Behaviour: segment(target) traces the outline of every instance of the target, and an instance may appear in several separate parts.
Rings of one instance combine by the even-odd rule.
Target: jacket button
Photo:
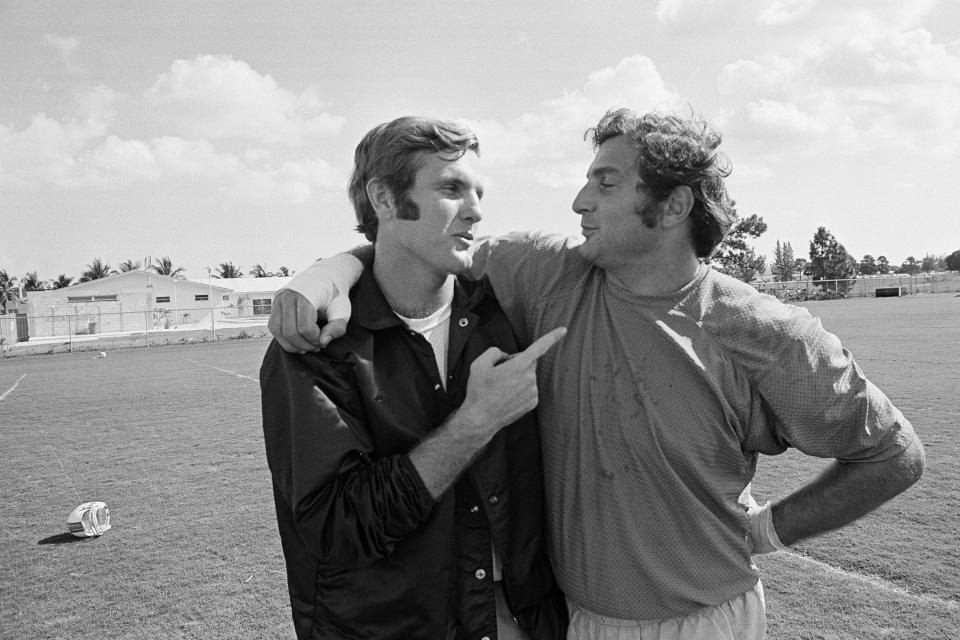
[[[495,494],[488,499],[488,502],[491,504],[497,504],[498,502],[498,498]]]
[[[472,513],[477,513],[479,510],[479,506],[477,505],[472,506],[469,511]]]
[[[461,318],[458,322],[459,327],[463,328],[467,326],[469,322],[470,321],[466,318]]]
[[[475,573],[475,575],[476,579],[481,580],[485,579],[486,573],[484,569],[478,569]]]
[[[480,639],[483,640],[490,640],[490,637],[488,636],[484,636]]]

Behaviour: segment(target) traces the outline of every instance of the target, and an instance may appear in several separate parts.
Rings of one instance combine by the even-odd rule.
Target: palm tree
[[[52,288],[55,289],[64,288],[70,285],[73,279],[72,277],[69,277],[64,274],[60,274],[56,280],[51,280]]]
[[[7,311],[7,302],[17,299],[17,289],[16,278],[10,278],[6,270],[0,269],[0,307],[5,315]]]
[[[37,272],[26,272],[21,280],[22,287],[24,291],[38,291],[43,289],[42,283],[38,277]]]
[[[142,264],[140,261],[136,261],[129,259],[119,264],[119,269],[122,274],[123,273],[141,269]]]
[[[176,277],[186,270],[182,267],[176,267],[176,269],[168,255],[163,257],[154,259],[149,268],[156,272],[157,274],[172,277]]]
[[[98,257],[93,260],[81,274],[80,282],[87,282],[92,280],[101,279],[116,273],[116,271],[112,269],[110,265]]]
[[[244,276],[241,269],[233,264],[231,260],[226,262],[222,262],[216,269],[216,275],[213,277],[220,278],[240,278]]]
[[[270,277],[274,275],[273,273],[267,271],[264,266],[258,263],[253,266],[249,273],[250,276],[257,278]]]

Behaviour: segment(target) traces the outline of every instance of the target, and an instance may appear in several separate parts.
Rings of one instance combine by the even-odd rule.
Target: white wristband
[[[772,515],[771,503],[767,501],[763,506],[755,505],[748,510],[753,547],[752,554],[763,554],[787,549],[780,540],[775,530]]]
[[[363,270],[362,263],[351,254],[343,253],[315,262],[294,277],[285,288],[302,294],[317,310],[329,312],[331,303],[341,295],[347,297],[350,289],[357,281]],[[327,317],[336,317],[336,314],[329,313]]]

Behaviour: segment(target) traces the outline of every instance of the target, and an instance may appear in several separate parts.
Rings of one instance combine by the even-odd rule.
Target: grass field
[[[960,639],[960,391],[960,298],[953,293],[899,298],[867,298],[805,303],[810,312],[821,318],[825,327],[839,336],[869,378],[883,390],[912,422],[925,445],[928,467],[921,481],[907,492],[848,528],[799,544],[794,551],[758,558],[766,586],[772,638],[825,638]],[[759,499],[780,497],[815,474],[825,463],[790,452],[781,456],[761,458],[754,487]]]
[[[284,573],[262,443],[257,376],[265,340],[244,340],[223,343],[115,350],[102,359],[90,352],[0,359],[0,445],[7,459],[0,469],[0,495],[5,506],[0,534],[0,638],[292,638]],[[960,383],[959,297],[942,294],[907,298],[859,299],[806,304],[854,353],[863,369],[913,421],[927,448],[928,472],[915,488],[849,528],[799,545],[796,550],[759,558],[767,594],[770,638],[837,639],[857,638],[960,639]],[[789,454],[762,459],[754,486],[759,498],[777,498],[817,472],[823,462]],[[115,527],[100,538],[82,541],[66,535],[66,518],[73,506],[93,499],[108,503]]]

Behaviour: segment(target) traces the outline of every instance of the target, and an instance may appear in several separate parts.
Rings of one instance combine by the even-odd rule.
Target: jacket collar
[[[350,294],[354,317],[359,325],[368,330],[381,330],[396,326],[403,326],[403,322],[393,311],[374,277],[371,258],[370,262],[363,260],[364,270]],[[458,277],[455,282],[453,304],[454,315],[472,310],[483,299],[486,288],[486,281],[466,281]]]

